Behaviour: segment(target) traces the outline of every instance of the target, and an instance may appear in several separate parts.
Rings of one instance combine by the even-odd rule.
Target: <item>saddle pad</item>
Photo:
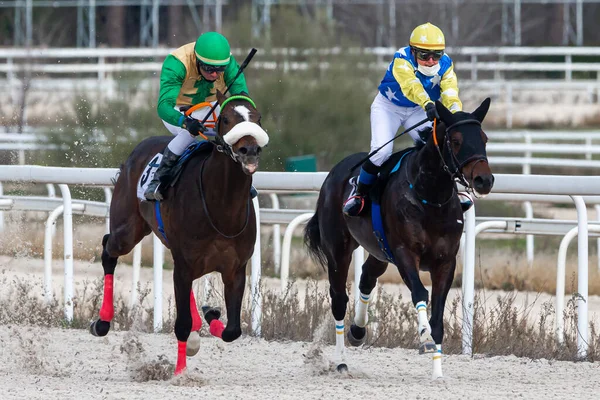
[[[166,181],[160,184],[165,186],[174,186],[178,179],[184,166],[189,159],[195,156],[205,153],[209,153],[212,148],[212,142],[202,140],[191,144],[179,158],[177,162],[171,171],[170,176],[166,177]],[[144,170],[137,185],[137,197],[141,200],[145,200],[144,193],[149,184],[153,178],[164,154],[158,153],[153,157]]]
[[[152,180],[159,165],[163,157],[163,153],[157,153],[151,160],[146,167],[141,175],[137,185],[137,197],[141,200],[145,200],[144,193],[147,188],[149,184]]]

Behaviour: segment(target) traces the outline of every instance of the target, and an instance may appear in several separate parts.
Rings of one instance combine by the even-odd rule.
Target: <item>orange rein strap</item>
[[[437,140],[436,132],[437,124],[437,118],[435,118],[433,122],[433,136],[434,144],[439,147]]]

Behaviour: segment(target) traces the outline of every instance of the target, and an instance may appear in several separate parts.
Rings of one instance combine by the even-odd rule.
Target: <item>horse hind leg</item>
[[[200,346],[200,337],[199,332],[202,326],[202,321],[199,314],[195,298],[193,288],[190,292],[190,307],[192,322],[192,326],[190,334],[186,343],[186,355],[191,357],[197,354],[199,350]]]
[[[351,326],[347,334],[348,341],[353,346],[361,346],[366,340],[366,335],[367,331],[366,327],[368,323],[368,307],[372,297],[372,292],[377,283],[377,279],[384,273],[387,267],[387,263],[377,260],[374,256],[369,256],[363,265],[359,285],[359,300],[356,307],[354,322]]]
[[[335,325],[336,337],[335,359],[337,364],[337,372],[344,372],[348,370],[345,357],[345,345],[344,341],[345,323],[344,321],[347,309],[347,304],[349,299],[346,290],[346,284],[350,262],[353,248],[348,248],[334,260],[328,257],[328,270],[330,286],[331,307]]]

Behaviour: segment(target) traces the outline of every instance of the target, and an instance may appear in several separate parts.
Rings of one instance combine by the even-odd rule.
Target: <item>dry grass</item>
[[[529,315],[530,309],[519,309],[515,304],[515,293],[497,297],[495,305],[485,307],[484,292],[478,292],[475,303],[473,342],[474,353],[488,356],[513,354],[522,357],[561,360],[579,360],[576,347],[577,329],[576,296],[568,302],[564,317],[564,345],[558,345],[553,332],[555,314],[551,304],[544,304],[540,315],[534,319]],[[330,312],[329,298],[325,286],[316,281],[308,281],[303,291],[299,292],[293,283],[283,295],[264,289],[263,301],[262,336],[267,340],[319,341],[331,344],[335,343],[334,325]],[[62,306],[56,298],[47,303],[41,298],[31,294],[36,292],[30,282],[23,280],[6,280],[2,282],[5,289],[0,300],[0,323],[8,324],[87,329],[89,322],[97,316],[102,294],[100,281],[87,284],[90,289],[76,294],[74,305],[74,320],[67,324],[62,315]],[[365,346],[417,348],[416,314],[413,304],[399,296],[390,296],[380,288],[370,310],[369,336]],[[115,303],[116,313],[112,329],[151,332],[153,307],[143,308],[139,306],[130,309],[121,297],[117,296]],[[460,298],[447,305],[445,328],[444,353],[459,354],[462,348]],[[599,334],[592,323],[590,327],[588,361],[600,360]],[[173,332],[174,316],[173,304],[170,302],[164,305],[167,312],[163,325],[163,332]],[[250,299],[248,287],[242,317],[244,333],[250,334]],[[216,288],[210,304],[224,306],[221,288]],[[348,328],[355,309],[352,300],[349,304],[346,322]],[[143,291],[139,294],[142,302],[149,292]],[[201,334],[208,335],[205,325]]]

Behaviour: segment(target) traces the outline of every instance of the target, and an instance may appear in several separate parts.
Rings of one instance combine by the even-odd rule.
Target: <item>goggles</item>
[[[413,49],[415,52],[415,56],[420,60],[425,61],[429,60],[431,58],[435,61],[439,61],[443,55],[444,54],[444,50],[425,50],[414,48]]]
[[[212,72],[220,73],[225,71],[226,67],[226,65],[221,66],[217,66],[206,64],[202,62],[198,61],[198,64],[201,69],[208,73],[214,73]]]

